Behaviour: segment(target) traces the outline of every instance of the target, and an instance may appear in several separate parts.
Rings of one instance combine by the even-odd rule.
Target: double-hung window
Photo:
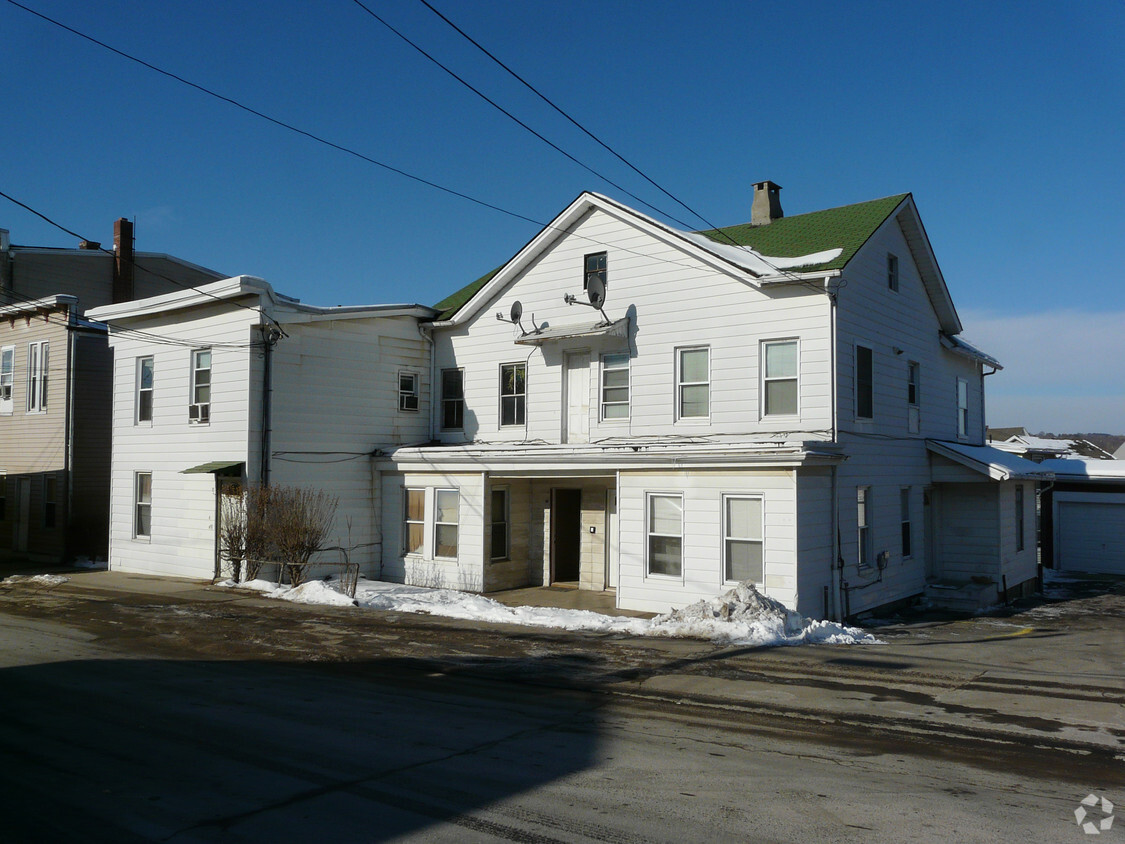
[[[855,416],[860,419],[872,419],[874,415],[874,391],[873,350],[868,347],[857,345],[855,349]]]
[[[55,475],[43,475],[43,527],[50,530],[56,526],[57,498],[57,479]]]
[[[408,488],[404,490],[403,535],[403,550],[405,554],[414,555],[423,553],[425,509],[425,489]]]
[[[153,417],[154,361],[152,356],[136,358],[136,378],[135,397],[136,423],[152,422]]]
[[[891,253],[887,253],[887,280],[889,289],[897,292],[899,289],[899,262],[897,256]]]
[[[607,354],[602,357],[601,402],[601,419],[606,420],[628,419],[630,411],[629,354]]]
[[[797,340],[762,342],[761,357],[763,363],[762,416],[796,416],[799,411],[799,360]]]
[[[445,430],[458,430],[463,428],[464,412],[464,371],[460,369],[444,369],[441,374],[442,378],[442,414],[441,427]]]
[[[871,523],[870,519],[871,493],[870,487],[860,486],[857,490],[857,562],[859,566],[871,566]]]
[[[724,501],[724,541],[725,579],[729,581],[762,583],[764,578],[763,565],[763,499],[759,496],[725,496]]]
[[[139,472],[135,474],[134,493],[134,537],[141,537],[146,538],[151,536],[152,479],[152,474]]]
[[[682,577],[683,553],[683,496],[678,494],[649,493],[648,498],[648,514],[647,571],[649,575],[659,575],[677,577]]]
[[[509,558],[509,541],[510,531],[509,510],[510,504],[509,489],[505,487],[495,487],[491,490],[490,515],[491,528],[490,543],[490,560],[503,560]]]
[[[399,382],[398,405],[400,411],[410,411],[415,412],[419,410],[419,377],[417,373],[409,372],[400,372],[398,378]]]
[[[919,433],[920,429],[920,365],[915,362],[908,362],[907,395],[908,427],[909,433]]]
[[[904,559],[912,557],[912,536],[911,515],[910,508],[911,504],[910,487],[900,489],[900,512],[901,528],[901,552]]]
[[[434,553],[437,558],[456,558],[458,553],[459,505],[459,494],[457,490],[435,490],[435,496]]]
[[[210,415],[212,372],[212,354],[210,349],[192,350],[191,357],[191,387],[189,411],[189,421],[204,423],[209,421]]]
[[[46,412],[48,402],[49,346],[48,341],[41,341],[28,344],[27,412]]]
[[[957,434],[959,438],[968,438],[969,413],[968,406],[968,383],[966,379],[957,378]]]
[[[526,373],[526,365],[522,363],[502,364],[500,376],[500,422],[501,426],[520,425],[525,425]]]
[[[584,269],[583,290],[588,289],[591,280],[595,279],[601,282],[604,290],[607,282],[607,252],[602,252],[586,255],[584,259]]]
[[[677,417],[681,419],[709,417],[710,366],[710,351],[708,347],[677,349]]]
[[[0,414],[11,414],[13,409],[12,398],[14,379],[14,346],[7,346],[0,349]]]

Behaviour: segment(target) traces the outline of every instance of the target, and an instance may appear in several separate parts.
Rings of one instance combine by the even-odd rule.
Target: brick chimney
[[[115,254],[112,297],[115,304],[132,300],[135,296],[134,285],[134,247],[133,224],[125,218],[119,218],[114,225],[114,248]]]
[[[770,180],[754,183],[753,202],[751,212],[751,225],[756,226],[766,225],[774,220],[782,218],[784,214],[781,207],[779,194],[781,187]]]

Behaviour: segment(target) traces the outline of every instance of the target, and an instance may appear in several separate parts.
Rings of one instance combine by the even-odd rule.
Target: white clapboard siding
[[[465,431],[440,433],[444,440],[559,441],[562,427],[563,359],[565,351],[587,349],[591,352],[590,438],[673,434],[751,434],[764,431],[822,431],[830,428],[829,324],[827,296],[806,287],[758,288],[721,271],[603,211],[592,211],[574,227],[573,234],[558,240],[467,324],[434,332],[437,369],[463,367],[465,375]],[[605,313],[612,319],[630,316],[632,331],[628,342],[615,338],[586,338],[552,342],[540,347],[516,345],[517,328],[495,319],[495,313],[507,314],[517,299],[524,305],[524,327],[590,324],[601,318],[592,308],[563,303],[564,294],[582,295],[583,255],[604,249],[608,252],[608,292]],[[761,420],[759,412],[759,341],[785,338],[800,339],[800,418]],[[711,412],[709,420],[676,420],[676,348],[701,344],[711,348]],[[630,351],[631,412],[628,421],[599,421],[600,354]],[[522,362],[527,366],[527,426],[499,426],[500,364]]]

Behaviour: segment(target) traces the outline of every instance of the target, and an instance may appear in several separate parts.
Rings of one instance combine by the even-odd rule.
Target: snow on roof
[[[1125,479],[1125,461],[1102,460],[1094,458],[1069,457],[1048,459],[1037,463],[993,446],[973,446],[951,442],[927,440],[927,445],[930,450],[998,480],[1022,479],[1046,481],[1059,479],[1074,480],[1108,480]]]
[[[1039,464],[1041,469],[1051,472],[1057,477],[1065,477],[1069,479],[1081,479],[1085,478],[1093,480],[1125,479],[1125,461],[1078,457],[1048,459]]]
[[[943,333],[940,335],[942,344],[951,351],[978,361],[999,370],[1004,368],[997,359],[980,350],[960,337]]]
[[[765,256],[750,247],[719,243],[699,232],[677,232],[684,238],[720,257],[760,276],[768,276],[796,268],[827,263],[840,256],[843,250],[839,247],[803,256],[789,257]]]

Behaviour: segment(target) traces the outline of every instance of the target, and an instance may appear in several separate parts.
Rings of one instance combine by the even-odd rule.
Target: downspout
[[[427,342],[429,351],[430,385],[429,428],[430,439],[438,439],[435,435],[438,429],[437,420],[438,404],[440,400],[436,398],[439,394],[439,386],[437,380],[437,364],[435,351],[435,341],[425,325],[419,320],[417,327],[419,335]]]
[[[833,611],[838,622],[843,623],[842,591],[843,569],[840,557],[839,496],[838,465],[834,464],[830,467],[831,477],[831,515],[830,513],[832,555],[830,563],[830,577],[833,599]],[[826,276],[824,280],[826,294],[830,301],[829,342],[830,368],[830,405],[832,442],[836,443],[838,439],[838,424],[837,383],[839,375],[837,368],[837,303],[839,288],[831,288],[831,277]]]
[[[982,375],[980,381],[981,426],[981,440],[982,444],[987,444],[987,431],[985,405],[985,393],[984,378],[990,375],[996,374],[999,370],[994,367],[991,372],[983,372],[984,367],[982,363],[981,367]]]
[[[259,477],[261,486],[268,486],[270,481],[270,467],[272,416],[272,355],[273,347],[281,336],[280,330],[274,325],[263,322],[259,324],[263,339],[263,355],[262,418],[260,469]]]
[[[75,374],[77,345],[74,341],[74,332],[76,328],[76,319],[75,306],[67,306],[67,369],[64,432],[65,439],[64,458],[66,517],[64,539],[64,561],[70,561],[73,519],[73,487],[72,470],[74,458],[74,444],[73,427],[75,416]]]

